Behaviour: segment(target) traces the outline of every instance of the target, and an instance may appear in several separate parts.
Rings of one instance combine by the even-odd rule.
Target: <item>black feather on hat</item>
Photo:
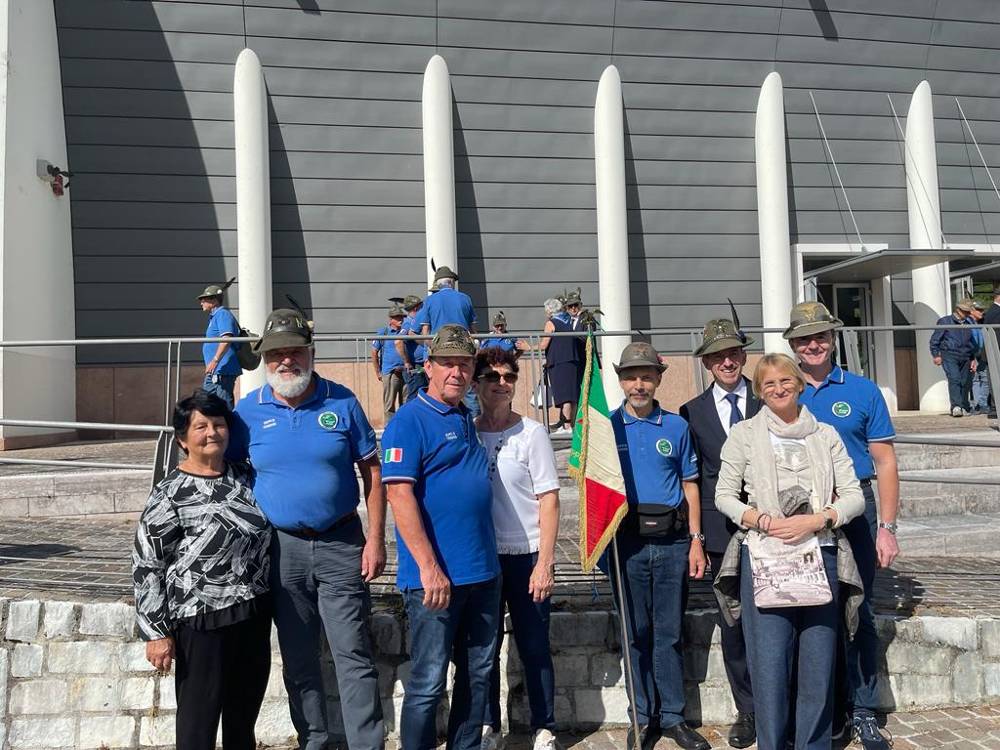
[[[737,336],[742,342],[746,343],[747,337],[745,333],[743,332],[735,306],[731,299],[727,297],[728,302],[731,310],[732,321],[737,331]]]

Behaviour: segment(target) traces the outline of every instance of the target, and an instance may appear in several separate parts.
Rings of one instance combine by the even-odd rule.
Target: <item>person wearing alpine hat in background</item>
[[[395,414],[397,409],[404,401],[404,362],[396,346],[397,342],[392,340],[374,339],[371,348],[371,359],[377,379],[382,383],[384,420],[386,424]],[[402,326],[407,313],[402,306],[403,298],[390,298],[391,306],[387,313],[388,324],[376,330],[376,336],[400,335]]]
[[[507,351],[519,352],[515,340],[507,335],[507,321],[504,313],[501,309],[494,317],[492,321],[492,330],[494,335],[480,341],[480,349],[493,348],[497,348]]]
[[[235,347],[227,342],[212,343],[207,342],[202,345],[203,359],[205,363],[203,389],[222,398],[232,410],[233,409],[235,384],[242,371],[236,355]],[[202,310],[210,315],[204,338],[240,337],[240,327],[233,313],[223,305],[225,291],[236,281],[234,277],[223,285],[208,285],[197,298]]]
[[[693,354],[711,375],[714,382],[703,392],[683,405],[679,413],[689,423],[695,452],[698,458],[702,532],[705,536],[705,549],[710,561],[713,580],[722,568],[722,559],[736,526],[715,508],[715,493],[721,461],[721,451],[732,426],[757,414],[761,407],[761,401],[753,392],[750,381],[742,372],[747,360],[746,349],[755,342],[740,329],[736,310],[732,307],[732,319],[721,318],[708,321],[704,327],[703,342]],[[732,747],[745,748],[756,742],[756,734],[752,687],[741,620],[730,625],[723,615],[720,619],[721,645],[725,669],[738,715],[728,734],[728,742]]]
[[[400,333],[408,335],[405,340],[398,340],[394,342],[397,353],[403,363],[403,377],[406,391],[404,400],[408,402],[416,397],[418,391],[422,388],[426,388],[428,382],[424,367],[426,359],[426,345],[417,338],[420,333],[420,326],[416,322],[416,318],[422,307],[423,301],[418,295],[407,295],[401,303],[406,315],[400,328]]]
[[[791,309],[789,327],[783,332],[807,381],[799,400],[819,421],[834,426],[841,438],[851,459],[865,499],[865,512],[845,525],[843,531],[850,544],[864,588],[864,600],[860,606],[858,631],[853,639],[841,638],[847,661],[839,660],[835,688],[834,737],[846,713],[850,715],[849,728],[865,750],[889,750],[890,745],[880,732],[877,722],[879,641],[874,619],[872,593],[876,568],[891,566],[899,553],[896,537],[899,496],[899,475],[894,447],[895,431],[883,396],[877,385],[865,377],[843,370],[835,361],[835,332],[844,325],[821,302],[807,301],[796,305]],[[873,479],[877,482],[878,500],[873,487]]]

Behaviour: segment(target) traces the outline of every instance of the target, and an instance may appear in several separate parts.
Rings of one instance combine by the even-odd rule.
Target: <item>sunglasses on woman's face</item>
[[[478,380],[493,384],[499,383],[502,379],[506,383],[513,384],[517,382],[518,378],[518,373],[499,373],[494,371],[481,374]]]

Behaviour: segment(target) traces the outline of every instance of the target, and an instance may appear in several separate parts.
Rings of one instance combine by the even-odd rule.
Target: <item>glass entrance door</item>
[[[845,323],[846,327],[867,326],[872,324],[870,283],[861,284],[832,284],[833,314]],[[859,331],[857,335],[861,374],[870,379],[874,379],[874,338],[871,331]],[[847,367],[847,360],[845,343],[842,336],[837,353],[838,361],[842,367]]]

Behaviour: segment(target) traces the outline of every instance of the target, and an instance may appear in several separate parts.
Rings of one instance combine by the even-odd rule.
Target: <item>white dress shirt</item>
[[[717,412],[724,431],[728,436],[730,428],[730,420],[732,408],[730,402],[727,398],[730,392],[725,390],[716,383],[713,386],[713,395]],[[738,398],[737,403],[739,409],[745,420],[747,413],[747,392],[746,381],[741,378],[737,386],[732,393],[736,394]]]

